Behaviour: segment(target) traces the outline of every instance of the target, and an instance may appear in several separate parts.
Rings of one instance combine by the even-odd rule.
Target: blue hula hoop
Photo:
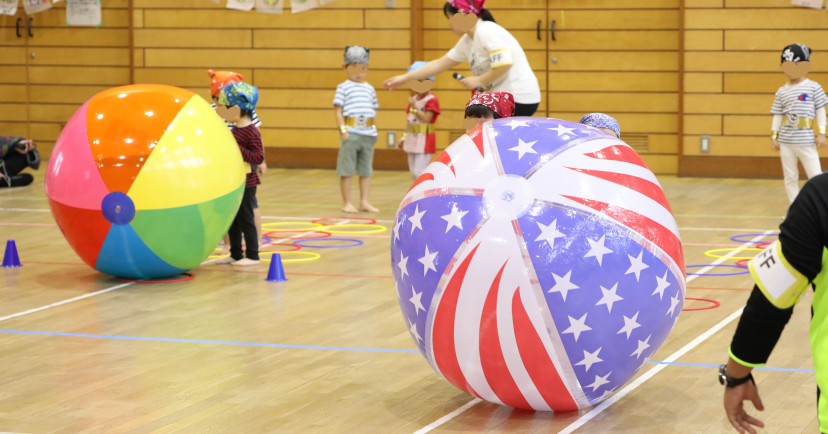
[[[356,247],[362,245],[363,241],[356,239],[329,237],[325,238],[321,238],[301,239],[293,241],[292,244],[298,245],[302,247],[313,248],[337,248]],[[351,242],[351,244],[331,245],[308,245],[303,243],[311,242],[312,243],[320,242],[322,241],[326,242],[329,241],[342,241]]]
[[[757,233],[750,233],[748,234],[741,234],[730,237],[731,240],[735,242],[746,243],[753,243],[758,244],[763,243],[769,241],[759,241],[745,240],[739,239],[745,237],[768,236],[778,236],[778,233],[771,234]]]
[[[698,273],[686,272],[686,275],[709,276],[730,276],[748,274],[749,272],[745,266],[728,264],[695,264],[691,265],[685,265],[685,268],[696,267],[706,267],[710,266],[717,267],[724,267],[739,268],[744,271],[732,273]]]

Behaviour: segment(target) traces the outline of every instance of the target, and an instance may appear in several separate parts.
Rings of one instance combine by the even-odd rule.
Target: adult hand
[[[756,409],[762,411],[764,407],[759,396],[757,387],[753,381],[749,381],[733,388],[725,387],[724,398],[724,408],[730,424],[739,432],[743,433],[757,434],[753,426],[764,428],[764,422],[751,416],[744,410],[743,401],[750,400]]]
[[[398,88],[405,84],[409,81],[406,77],[406,73],[401,75],[398,75],[390,78],[385,81],[383,85],[385,89],[390,90]]]
[[[480,87],[482,88],[484,83],[479,77],[474,76],[470,77],[463,78],[460,82],[465,88],[469,90],[473,90]]]
[[[780,147],[779,143],[777,139],[772,139],[772,149],[775,151],[779,151]]]
[[[818,135],[817,136],[816,143],[816,147],[818,148],[822,148],[826,146],[826,136],[821,134],[820,134]]]
[[[35,149],[35,146],[32,140],[21,140],[15,144],[14,149],[18,152],[22,154],[25,154]],[[23,144],[23,147],[19,146]]]

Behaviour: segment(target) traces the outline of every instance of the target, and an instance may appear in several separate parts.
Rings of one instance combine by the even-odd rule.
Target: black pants
[[[527,104],[515,103],[515,111],[514,116],[532,116],[536,111],[540,103],[531,104]]]
[[[27,156],[13,149],[9,149],[7,153],[2,158],[4,163],[5,169],[5,174],[10,177],[19,174],[23,169],[27,167]]]
[[[259,260],[258,247],[258,238],[257,229],[255,225],[253,210],[253,204],[257,188],[255,187],[245,188],[240,207],[229,229],[228,233],[230,240],[230,256],[236,260],[240,260],[245,256],[250,259],[255,260]],[[245,254],[242,253],[242,235],[244,236],[245,248]]]

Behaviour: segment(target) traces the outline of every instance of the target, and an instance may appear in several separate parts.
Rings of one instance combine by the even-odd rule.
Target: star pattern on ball
[[[641,271],[649,267],[648,265],[644,263],[642,259],[643,249],[636,258],[628,254],[630,262],[630,266],[625,273],[626,274],[634,273],[636,277],[636,281],[639,281]]]
[[[606,305],[609,313],[611,313],[613,305],[616,302],[623,300],[623,298],[617,294],[618,283],[615,283],[610,289],[600,286],[603,295],[596,305]]]
[[[417,229],[423,230],[421,221],[424,216],[426,212],[425,210],[421,211],[419,209],[419,205],[415,206],[415,211],[412,216],[407,219],[412,223],[411,232],[412,235],[414,230]]]
[[[538,141],[526,142],[525,143],[522,139],[518,139],[518,145],[514,147],[507,149],[510,151],[514,151],[518,153],[518,160],[520,160],[525,154],[529,153],[534,154],[538,153],[533,149],[533,145]]]
[[[448,233],[450,229],[455,228],[463,229],[462,224],[462,218],[469,212],[459,210],[456,204],[452,204],[452,209],[450,214],[444,215],[440,217],[447,222],[445,233]]]
[[[420,310],[426,311],[422,303],[422,292],[418,293],[412,285],[412,296],[409,300],[414,306],[416,314],[419,315]]]
[[[435,261],[438,251],[430,252],[428,247],[426,244],[424,256],[418,259],[418,262],[422,263],[424,267],[424,275],[430,270],[435,271],[436,273]]]
[[[582,332],[592,330],[592,328],[586,325],[586,321],[587,313],[584,313],[580,318],[576,319],[570,316],[568,317],[570,322],[570,326],[561,333],[563,334],[572,333],[576,343]]]
[[[605,236],[602,236],[598,241],[594,241],[591,239],[587,238],[590,248],[588,252],[584,256],[584,258],[595,257],[598,262],[599,266],[602,265],[602,259],[605,254],[613,253],[613,251],[605,246]]]
[[[551,249],[554,249],[554,240],[559,238],[567,236],[561,232],[557,228],[557,218],[552,223],[548,225],[544,225],[543,223],[537,222],[537,225],[541,232],[534,240],[536,242],[542,241],[546,241]]]
[[[584,355],[584,359],[574,365],[578,366],[582,365],[585,366],[585,371],[589,371],[592,365],[596,363],[603,362],[603,360],[598,355],[602,348],[600,347],[593,352],[590,352],[586,350],[583,351]]]
[[[547,292],[552,293],[557,292],[561,294],[563,301],[566,301],[566,297],[569,290],[579,289],[579,286],[571,282],[571,275],[572,271],[570,269],[566,275],[562,276],[552,273],[555,281],[555,285]]]

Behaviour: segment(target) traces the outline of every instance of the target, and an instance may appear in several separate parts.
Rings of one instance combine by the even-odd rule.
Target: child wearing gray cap
[[[360,198],[359,211],[380,212],[368,202],[374,147],[377,137],[377,129],[374,122],[379,105],[374,87],[365,81],[368,72],[369,50],[361,46],[349,46],[345,48],[343,69],[347,72],[348,79],[338,85],[333,102],[337,122],[341,138],[337,161],[336,173],[340,176],[340,185],[344,212],[349,213],[358,212],[351,202],[351,179],[355,173],[359,176]]]

